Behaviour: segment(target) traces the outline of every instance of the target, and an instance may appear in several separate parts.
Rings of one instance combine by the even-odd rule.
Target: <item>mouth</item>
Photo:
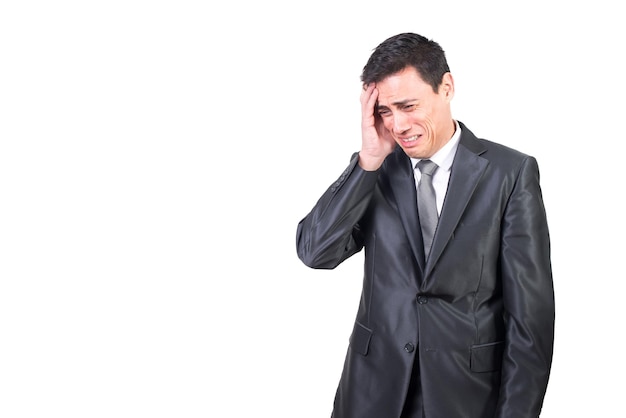
[[[405,138],[401,138],[402,143],[409,144],[417,141],[421,136],[422,135],[415,135]]]

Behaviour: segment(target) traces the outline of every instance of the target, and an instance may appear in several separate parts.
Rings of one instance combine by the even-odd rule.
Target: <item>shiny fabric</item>
[[[435,191],[432,182],[432,176],[438,167],[435,163],[429,160],[422,160],[416,164],[421,173],[421,179],[418,186],[417,191],[418,214],[421,227],[424,250],[424,257],[427,260],[432,244],[432,242],[438,221],[438,215]]]
[[[419,362],[415,360],[413,367],[411,378],[402,412],[400,418],[424,418],[424,410],[420,378],[419,369]]]
[[[551,268],[549,235],[539,182],[539,171],[535,158],[503,146],[477,138],[461,123],[461,138],[452,168],[449,186],[428,260],[424,261],[419,221],[416,209],[416,190],[410,160],[398,146],[377,172],[366,172],[358,166],[356,153],[346,170],[321,197],[308,215],[298,224],[296,242],[298,256],[308,267],[331,270],[359,251],[365,251],[362,294],[334,403],[332,418],[400,418],[407,396],[415,396],[410,380],[419,378],[425,418],[526,418],[539,416],[548,380],[552,358],[554,319],[554,299]]]

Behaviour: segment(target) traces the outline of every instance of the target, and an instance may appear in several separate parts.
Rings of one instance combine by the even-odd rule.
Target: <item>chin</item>
[[[404,151],[406,155],[412,158],[416,158],[420,159],[424,158],[421,153],[417,150],[413,148],[408,148],[410,149],[403,148]]]

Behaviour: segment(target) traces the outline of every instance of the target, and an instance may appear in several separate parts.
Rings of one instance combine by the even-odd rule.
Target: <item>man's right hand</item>
[[[384,126],[381,118],[376,114],[376,105],[378,97],[378,91],[375,84],[373,83],[364,87],[360,98],[362,114],[362,146],[359,155],[359,164],[365,171],[375,171],[381,166],[387,156],[394,150],[396,143],[391,134]]]

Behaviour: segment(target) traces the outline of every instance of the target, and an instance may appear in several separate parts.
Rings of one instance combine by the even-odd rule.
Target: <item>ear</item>
[[[450,72],[446,72],[443,77],[439,88],[441,96],[448,102],[450,102],[454,96],[454,81],[452,76]]]

